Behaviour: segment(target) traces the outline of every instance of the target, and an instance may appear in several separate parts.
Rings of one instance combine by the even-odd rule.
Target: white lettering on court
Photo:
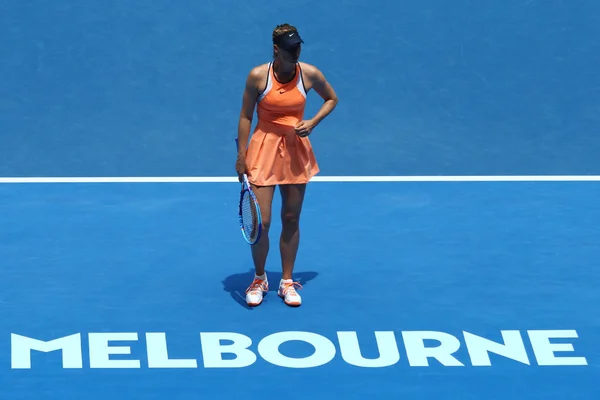
[[[356,332],[338,332],[337,334],[340,346],[341,357],[349,364],[360,367],[372,368],[383,367],[387,367],[396,364],[400,359],[398,347],[394,332],[375,332],[375,336],[379,357],[374,359],[367,359],[363,357],[360,347],[359,341]]]
[[[458,360],[452,356],[460,347],[460,341],[455,337],[447,333],[434,331],[403,331],[402,334],[410,366],[429,366],[429,358],[435,359],[444,366],[465,366]],[[433,340],[438,341],[441,345],[434,347],[425,347],[424,340]]]
[[[248,349],[252,343],[251,339],[243,334],[228,332],[204,333],[203,331],[200,335],[204,366],[206,368],[241,368],[250,366],[257,360],[257,356],[253,352]],[[236,359],[223,359],[223,354],[234,354]],[[221,343],[222,339],[224,341],[230,341],[233,343],[226,345]]]
[[[44,341],[23,336],[11,333],[11,367],[14,369],[31,369],[31,350],[47,353],[60,350],[62,353],[62,362],[63,368],[71,369],[72,368],[82,368],[81,334],[75,334],[48,341]]]
[[[148,364],[149,368],[197,368],[197,359],[169,359],[166,334],[162,332],[159,333],[146,333]]]
[[[121,360],[110,359],[110,355],[124,355],[131,354],[131,348],[128,346],[111,346],[109,342],[118,341],[138,341],[138,333],[89,333],[88,337],[89,343],[90,368],[140,368],[140,360],[133,360],[119,359]]]
[[[263,359],[272,364],[283,367],[294,368],[311,368],[320,366],[330,362],[335,357],[336,351],[334,344],[326,337],[310,332],[290,331],[275,333],[267,336],[260,341],[258,345],[258,352]],[[293,358],[285,356],[279,351],[279,347],[284,343],[289,341],[303,341],[313,346],[315,350],[313,354],[307,357],[301,358]]]
[[[464,332],[465,343],[473,366],[491,366],[491,362],[489,353],[497,354],[528,365],[530,364],[522,337],[519,331],[501,331],[504,344],[498,343],[482,337],[472,334],[468,332]]]
[[[539,365],[550,366],[576,366],[587,365],[587,360],[583,357],[559,357],[555,356],[555,352],[573,352],[574,350],[572,343],[551,343],[550,339],[578,338],[578,333],[574,330],[529,330],[528,333],[536,359]]]
[[[267,362],[284,368],[314,368],[330,363],[336,356],[336,346],[332,340],[317,333],[298,331],[284,331],[268,335],[258,342],[257,351],[250,350],[254,339],[243,334],[232,332],[200,332],[200,345],[190,349],[197,358],[176,358],[169,355],[167,339],[165,332],[145,332],[148,368],[198,368],[200,351],[204,368],[244,368],[253,365],[259,356]],[[391,367],[400,361],[399,345],[395,331],[375,331],[374,336],[377,352],[369,358],[365,357],[365,348],[373,348],[373,338],[358,338],[356,331],[341,331],[336,334],[341,357],[348,365],[366,368]],[[446,367],[465,366],[454,356],[463,343],[456,337],[447,333],[435,331],[401,331],[408,364],[412,367],[429,366],[432,360]],[[32,352],[60,352],[63,369],[83,368],[81,333],[45,341],[11,333],[11,368],[16,369],[32,369]],[[501,340],[495,341],[463,330],[464,342],[472,366],[492,366],[492,354],[527,365],[532,364],[522,334],[517,330],[501,330]],[[138,333],[88,333],[90,368],[141,368],[140,360],[133,359],[131,341],[138,345]],[[585,357],[575,355],[572,341],[565,340],[579,338],[576,330],[528,330],[531,348],[539,366],[577,366],[588,365]],[[309,356],[284,355],[280,349],[283,344],[294,341],[303,342],[312,346],[314,350]]]

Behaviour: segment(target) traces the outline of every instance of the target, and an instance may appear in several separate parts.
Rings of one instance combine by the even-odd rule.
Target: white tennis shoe
[[[285,280],[281,279],[279,287],[278,294],[284,301],[288,306],[296,307],[301,305],[302,301],[301,296],[297,293],[296,288],[302,289],[302,287],[299,282],[294,282],[290,279],[291,280]]]
[[[246,290],[246,301],[248,305],[253,307],[261,304],[263,300],[264,294],[268,293],[268,280],[266,279],[262,280],[256,275],[252,283]]]

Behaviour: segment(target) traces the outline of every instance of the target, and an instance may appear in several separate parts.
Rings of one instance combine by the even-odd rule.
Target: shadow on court
[[[247,305],[245,299],[245,292],[247,288],[252,282],[254,275],[254,270],[250,268],[247,272],[231,275],[225,278],[223,282],[224,290],[230,294],[233,300],[246,309],[252,309],[254,308]],[[269,291],[265,298],[265,303],[275,298],[279,301],[283,301],[277,296],[278,285],[281,278],[281,272],[270,271],[266,271],[269,283]],[[294,280],[304,286],[310,281],[314,279],[318,276],[318,272],[306,271],[301,272],[294,272],[293,276]]]

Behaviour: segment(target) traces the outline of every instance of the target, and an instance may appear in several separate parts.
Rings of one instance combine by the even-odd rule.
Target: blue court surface
[[[392,399],[596,399],[600,390],[600,228],[600,93],[598,87],[600,3],[526,0],[393,2],[385,0],[242,2],[235,0],[176,2],[164,0],[71,0],[37,1],[0,3],[0,373],[0,399],[227,399],[231,398]],[[240,234],[237,218],[239,186],[234,177],[235,139],[244,81],[251,67],[271,60],[271,29],[286,21],[298,27],[305,41],[301,59],[320,68],[341,98],[336,110],[310,135],[322,173],[309,185],[301,219],[301,242],[294,277],[302,286],[303,306],[290,309],[276,294],[281,269],[278,250],[280,198],[275,197],[267,273],[272,287],[261,307],[247,308],[243,295],[254,274],[249,248]],[[321,101],[314,92],[309,93],[306,118],[318,111]]]
[[[289,392],[291,398],[340,396],[347,398],[402,396],[410,398],[592,398],[597,391],[600,356],[598,345],[600,295],[597,289],[600,233],[598,229],[600,185],[592,182],[317,182],[311,184],[303,213],[302,242],[295,277],[303,286],[304,304],[298,309],[287,308],[272,289],[261,306],[250,310],[242,300],[252,276],[248,247],[241,239],[234,213],[238,184],[228,183],[35,184],[1,186],[3,223],[1,296],[3,373],[2,398],[27,398],[33,393],[53,398],[227,398],[257,392],[269,397]],[[276,240],[267,268],[271,282],[279,281]]]

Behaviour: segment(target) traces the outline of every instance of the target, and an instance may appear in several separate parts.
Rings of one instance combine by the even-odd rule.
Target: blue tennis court
[[[534,398],[593,397],[600,358],[597,342],[599,294],[596,288],[600,273],[594,263],[600,256],[598,227],[600,187],[592,182],[314,182],[303,215],[301,247],[295,277],[303,286],[304,305],[297,309],[288,308],[272,290],[259,308],[247,308],[243,294],[253,275],[247,245],[242,242],[233,213],[238,185],[230,183],[36,184],[2,186],[3,231],[1,296],[4,375],[12,384],[2,388],[4,397],[23,398],[34,391],[52,398],[76,397],[97,398],[161,398],[203,395],[210,397],[242,396],[255,391],[269,393],[291,392],[291,396],[350,397],[403,395],[415,398],[438,398],[459,393],[461,398],[503,398],[525,394]],[[273,251],[267,266],[269,280],[278,282],[279,256]]]
[[[487,2],[427,0],[407,3],[373,1],[245,3],[229,0],[176,3],[164,0],[66,0],[1,3],[0,8],[0,360],[0,399],[166,399],[252,397],[376,399],[593,399],[600,391],[600,293],[600,205],[600,96],[597,90],[600,5],[590,0],[569,3],[514,0]],[[271,29],[284,21],[297,25],[305,41],[301,59],[320,68],[341,98],[338,107],[310,136],[322,171],[308,189],[301,219],[301,241],[294,277],[301,285],[302,307],[288,308],[275,292],[281,275],[278,247],[280,198],[275,196],[267,272],[271,287],[262,305],[249,309],[243,299],[254,274],[250,250],[240,233],[237,217],[239,186],[235,178],[235,143],[243,85],[250,67],[271,60]],[[312,91],[308,96],[307,117],[318,111],[320,100]]]

